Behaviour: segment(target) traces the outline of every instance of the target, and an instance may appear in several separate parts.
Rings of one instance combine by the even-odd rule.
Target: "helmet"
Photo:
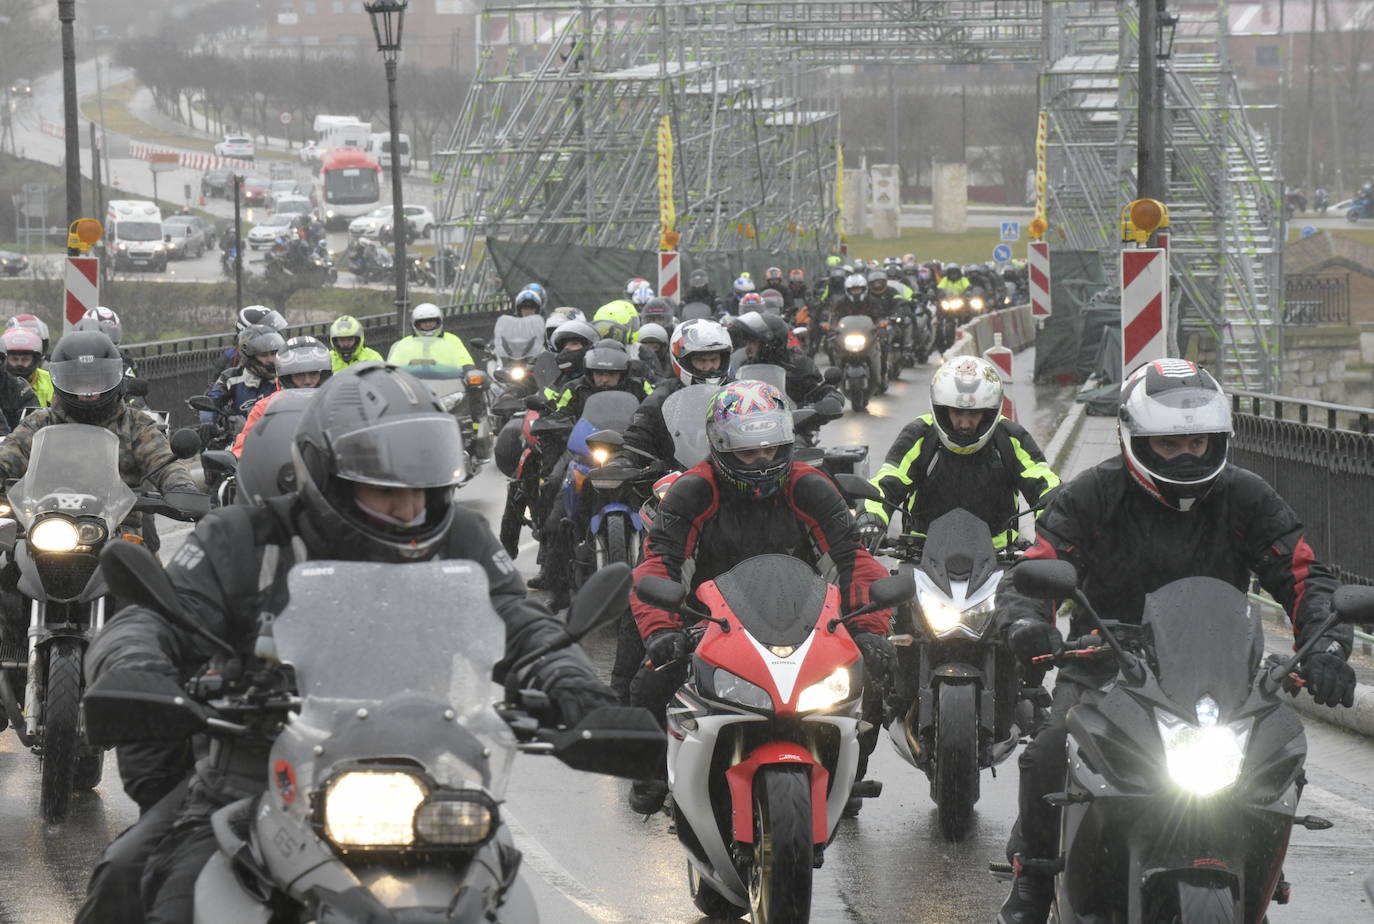
[[[286,342],[278,354],[275,366],[275,371],[282,388],[293,388],[298,387],[291,378],[298,373],[318,372],[322,376],[320,385],[329,374],[331,369],[331,358],[327,349],[314,337],[302,336],[292,338]]]
[[[640,312],[641,321],[645,323],[653,322],[661,324],[666,328],[671,327],[675,320],[676,306],[672,299],[662,296],[657,296],[644,305]],[[641,330],[640,339],[642,340],[643,335]]]
[[[833,268],[842,266],[843,262],[842,258],[838,255],[831,255],[826,258],[826,266]]]
[[[828,272],[828,280],[832,287],[840,287],[842,288],[847,275],[843,267],[836,266],[830,268]]]
[[[236,319],[236,330],[241,331],[254,324],[264,324],[280,332],[288,326],[284,317],[275,310],[263,305],[250,305],[240,310]]]
[[[792,416],[780,391],[768,383],[755,380],[743,380],[728,384],[713,397],[708,407],[705,429],[710,445],[710,458],[719,480],[733,487],[748,499],[762,499],[777,493],[786,481],[792,460],[793,438]],[[777,447],[778,451],[772,460],[760,460],[750,463],[742,463],[735,454],[742,450],[763,449]]]
[[[447,537],[454,515],[452,489],[464,476],[464,450],[456,419],[442,408],[427,385],[394,366],[378,363],[352,366],[335,375],[316,392],[297,425],[292,455],[302,510],[299,527],[313,558],[402,562],[430,558]],[[389,524],[361,507],[352,489],[355,484],[424,490],[426,505],[419,522]]]
[[[518,313],[523,306],[532,305],[537,313],[542,313],[544,298],[541,287],[536,289],[537,283],[527,286],[518,293],[514,301],[514,307]]]
[[[545,321],[545,345],[552,349],[552,336],[555,330],[564,322],[570,320],[586,321],[584,313],[580,309],[573,307],[561,307],[551,310]]]
[[[107,335],[117,347],[121,341],[121,325],[117,314],[108,307],[98,306],[87,311],[83,316],[82,320],[94,320],[99,330]]]
[[[650,344],[667,345],[669,336],[665,328],[661,324],[651,322],[642,326],[639,332],[639,338],[638,342],[641,344]]]
[[[691,271],[688,277],[688,285],[689,291],[704,290],[709,288],[709,275],[704,269],[698,268]]]
[[[804,283],[805,279],[805,271],[799,268],[795,268],[788,271],[788,281],[793,284],[800,283]]]
[[[642,277],[635,277],[626,282],[625,293],[625,298],[631,298],[639,288],[649,286],[648,280]]]
[[[770,266],[765,271],[765,284],[771,287],[779,287],[783,281],[783,274],[780,267]]]
[[[781,313],[785,305],[785,300],[781,293],[776,289],[772,288],[768,288],[759,293],[762,301],[764,310],[775,313]]]
[[[747,273],[742,273],[732,284],[732,290],[737,300],[747,293],[755,292],[755,286],[753,281]]]
[[[886,268],[885,275],[890,280],[899,280],[902,278],[903,272],[901,265],[895,264],[889,264]]]
[[[786,361],[788,340],[790,329],[783,319],[775,314],[751,311],[740,315],[730,329],[732,334],[738,332],[742,342],[754,342],[760,344],[760,349],[753,361],[782,364]]]
[[[0,345],[7,356],[7,371],[11,374],[26,379],[38,368],[42,365],[43,358],[41,337],[31,329],[20,327],[11,327],[0,334]],[[17,366],[10,363],[17,355],[26,355],[32,359],[32,365]]]
[[[260,417],[245,437],[237,468],[237,498],[240,502],[260,504],[263,500],[293,491],[296,486],[296,474],[291,452],[297,427],[302,415],[314,396],[315,390],[282,391],[272,396]]]
[[[763,298],[760,294],[753,292],[749,292],[740,297],[739,304],[739,308],[742,313],[754,311],[762,311],[765,306]]]
[[[601,338],[597,329],[585,321],[577,320],[568,320],[559,325],[550,338],[550,347],[557,352],[561,352],[568,343],[573,340],[580,340],[584,342],[583,349],[589,348]]]
[[[537,282],[529,282],[524,289],[530,291],[537,295],[542,304],[548,301],[548,296],[547,291],[543,285]]]
[[[351,362],[354,355],[363,349],[365,340],[363,326],[356,318],[346,315],[341,315],[330,325],[328,336],[331,349],[335,350],[346,363]],[[356,343],[346,349],[340,346],[338,340],[354,338]]]
[[[627,383],[630,359],[622,345],[614,341],[602,341],[587,351],[583,360],[583,374],[589,377],[593,372],[612,372],[620,374],[617,382],[610,386],[599,386],[593,385],[594,391],[622,390]]]
[[[879,269],[871,269],[867,275],[867,283],[871,285],[875,285],[879,291],[886,288],[888,278],[885,270]]]
[[[720,323],[706,319],[694,319],[684,322],[675,329],[670,340],[670,349],[673,371],[685,385],[702,384],[720,385],[726,380],[732,345],[730,335]],[[705,373],[698,373],[689,361],[690,357],[706,353],[719,353],[720,362],[716,371]]]
[[[863,275],[858,273],[852,273],[846,277],[844,284],[846,292],[850,300],[857,302],[862,301],[868,290],[867,281]]]
[[[930,398],[936,432],[942,444],[955,453],[970,454],[978,451],[990,441],[1002,406],[1003,384],[996,368],[991,362],[980,357],[960,356],[943,363],[933,374],[930,385]],[[966,435],[957,431],[950,417],[951,410],[982,411],[982,418],[974,432]]]
[[[25,313],[14,316],[7,323],[7,327],[22,327],[34,331],[40,338],[42,351],[46,354],[49,344],[49,329],[46,323],[34,315]]]
[[[653,289],[646,284],[639,287],[630,295],[630,301],[638,308],[643,308],[655,297]]]
[[[411,313],[411,324],[413,332],[416,336],[427,337],[437,337],[443,334],[443,317],[441,311],[435,304],[426,302],[415,306]],[[432,327],[421,327],[422,324],[428,324],[434,322]]]
[[[946,264],[943,270],[943,277],[952,281],[958,281],[963,275],[963,269],[957,264]]]
[[[270,379],[275,377],[275,354],[284,347],[285,342],[280,333],[265,325],[251,325],[239,333],[237,343],[238,351],[244,366],[247,370],[262,379]],[[272,360],[266,362],[258,357],[272,354]]]
[[[1214,378],[1194,363],[1178,359],[1161,359],[1146,364],[1133,371],[1123,382],[1119,415],[1119,436],[1129,475],[1149,494],[1167,506],[1184,512],[1196,501],[1206,495],[1225,468],[1232,423],[1229,401]],[[1149,437],[1208,435],[1208,448],[1201,457],[1191,454],[1165,459],[1151,448]]]
[[[636,306],[627,301],[618,299],[601,306],[594,314],[593,323],[600,336],[614,339],[622,343],[633,342],[635,333],[638,331],[640,320]]]
[[[97,331],[72,331],[63,336],[54,349],[48,365],[54,390],[54,403],[60,406],[67,417],[78,423],[99,424],[109,420],[118,410],[123,391],[124,365],[118,349],[106,335]]]
[[[916,256],[912,253],[906,253],[901,258],[901,264],[905,267],[914,267],[918,262]]]

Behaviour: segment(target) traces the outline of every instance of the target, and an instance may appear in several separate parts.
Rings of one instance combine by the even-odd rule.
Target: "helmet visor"
[[[53,362],[48,365],[54,388],[65,393],[80,396],[94,396],[104,394],[119,385],[123,376],[123,362],[117,358],[99,358],[81,357],[76,359]]]
[[[707,430],[711,445],[718,452],[733,452],[791,444],[794,438],[791,414],[787,411],[780,409],[764,412],[757,412],[724,420],[713,420]]]
[[[1130,416],[1129,429],[1133,436],[1157,436],[1179,434],[1232,433],[1231,407],[1223,394],[1215,390],[1198,387],[1194,388],[1175,388],[1152,395],[1141,395],[1139,400],[1128,400],[1125,407]],[[1136,383],[1137,388],[1144,389],[1144,383]]]
[[[462,480],[464,472],[464,450],[457,422],[452,416],[435,413],[382,422],[342,434],[331,441],[335,456],[338,476],[343,479],[384,487],[435,488],[455,485]]]

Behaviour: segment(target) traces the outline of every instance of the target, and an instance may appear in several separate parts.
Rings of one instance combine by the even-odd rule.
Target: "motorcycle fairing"
[[[825,767],[819,764],[808,750],[791,741],[772,741],[755,748],[745,759],[729,768],[725,774],[732,802],[732,828],[734,839],[742,843],[753,843],[755,839],[752,804],[754,778],[761,768],[768,765],[803,765],[808,768],[811,797],[813,844],[823,844],[827,841],[829,830],[825,808],[829,774]]]
[[[924,573],[947,597],[953,595],[953,581],[965,582],[967,587],[984,589],[989,580],[997,575],[998,561],[988,524],[964,508],[955,508],[939,517],[931,523],[922,555],[918,578]]]
[[[630,518],[633,529],[637,532],[642,532],[645,527],[638,511],[623,503],[615,502],[605,505],[592,516],[590,523],[590,531],[593,535],[600,531],[602,522],[608,514],[617,512],[627,514]]]

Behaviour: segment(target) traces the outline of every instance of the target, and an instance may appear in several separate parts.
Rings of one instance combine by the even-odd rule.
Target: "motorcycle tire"
[[[52,643],[48,650],[47,672],[42,691],[43,703],[43,736],[40,763],[41,786],[40,793],[40,814],[46,822],[55,824],[64,821],[69,812],[78,761],[82,747],[79,732],[79,706],[82,693],[82,653],[77,644],[69,640],[61,639]]]
[[[73,787],[75,791],[87,791],[94,790],[102,780],[103,772],[104,751],[100,749],[84,748],[77,761]]]
[[[846,381],[845,395],[849,399],[851,406],[855,412],[860,413],[864,412],[867,407],[868,398],[866,386],[859,385],[857,380],[850,380]]]
[[[1351,208],[1346,215],[1347,221],[1352,224],[1356,224],[1361,217],[1358,210]]]
[[[711,918],[726,919],[736,919],[748,913],[749,909],[738,906],[720,894],[700,874],[694,864],[688,861],[688,870],[689,890],[695,907],[704,915]]]
[[[1143,897],[1146,912],[1152,916],[1146,919],[1174,924],[1237,924],[1241,919],[1228,877],[1198,874],[1165,879]]]
[[[809,774],[805,768],[770,765],[760,769],[754,780],[753,805],[755,836],[748,877],[751,917],[754,924],[783,924],[787,922],[807,922],[810,913],[813,870],[812,815]]]
[[[934,768],[931,781],[932,795],[936,803],[940,830],[946,840],[959,841],[969,832],[974,806],[979,799],[978,732],[977,689],[973,684],[944,683],[938,687],[935,729]]]

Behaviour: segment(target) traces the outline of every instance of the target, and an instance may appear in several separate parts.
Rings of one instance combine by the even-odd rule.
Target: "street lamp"
[[[362,4],[370,18],[379,51],[383,57],[387,82],[390,143],[390,168],[392,184],[393,210],[392,235],[394,244],[395,300],[397,315],[397,339],[403,337],[406,329],[408,300],[407,293],[406,224],[404,215],[400,173],[398,169],[399,135],[399,123],[396,84],[397,62],[400,54],[403,25],[408,0],[371,0]]]

